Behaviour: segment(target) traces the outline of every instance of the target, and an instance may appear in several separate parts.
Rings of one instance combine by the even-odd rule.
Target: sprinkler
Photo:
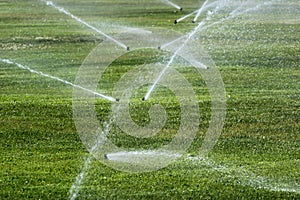
[[[163,2],[166,4],[167,4],[181,11],[183,10],[183,8],[176,4],[168,0],[160,0]]]
[[[107,159],[108,159],[108,158],[107,154],[104,154],[104,158]]]

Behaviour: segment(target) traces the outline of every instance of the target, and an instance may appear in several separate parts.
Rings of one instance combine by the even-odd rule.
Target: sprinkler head
[[[192,20],[192,23],[195,23],[197,21]]]
[[[143,96],[142,101],[145,101],[145,97],[144,98]]]
[[[107,159],[108,159],[107,154],[104,154],[104,158]]]
[[[177,20],[174,20],[174,24],[177,24],[178,23]]]
[[[128,47],[127,45],[127,51],[131,50],[130,49],[129,45]]]
[[[158,46],[158,50],[162,49],[161,48],[161,46]]]
[[[181,11],[184,9],[181,7],[180,10]]]
[[[116,101],[119,102],[121,100],[118,98],[116,98]]]

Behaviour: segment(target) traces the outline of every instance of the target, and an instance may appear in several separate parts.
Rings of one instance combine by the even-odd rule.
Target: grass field
[[[221,73],[226,91],[227,109],[225,124],[221,136],[207,158],[199,158],[197,155],[210,119],[209,109],[210,103],[209,95],[202,79],[194,75],[193,69],[184,71],[186,77],[192,84],[198,96],[202,122],[199,133],[186,154],[174,164],[158,171],[136,174],[121,172],[104,165],[99,161],[92,159],[88,168],[83,164],[89,159],[89,154],[80,139],[73,121],[72,100],[73,88],[60,82],[35,74],[11,64],[0,62],[0,188],[0,199],[67,199],[70,195],[70,190],[80,172],[86,168],[85,177],[78,188],[78,199],[300,199],[300,77],[300,31],[299,12],[300,4],[297,0],[279,1],[266,9],[235,18],[197,34],[203,44],[202,48],[207,50]],[[61,78],[70,82],[74,82],[79,68],[86,57],[104,38],[71,18],[39,1],[27,0],[10,1],[0,0],[0,59],[8,59],[42,72]],[[122,27],[156,27],[170,29],[182,33],[190,31],[195,25],[186,21],[174,26],[173,20],[194,10],[198,7],[197,1],[176,1],[184,7],[183,14],[159,1],[148,1],[128,2],[124,0],[106,1],[69,1],[57,0],[55,2],[108,34],[117,35]],[[147,62],[144,54],[139,52],[134,55],[136,59],[125,58],[113,64],[112,68],[116,70]],[[132,147],[136,145],[149,147],[165,143],[165,138],[156,138],[158,144],[148,139],[139,143],[121,134],[123,144]],[[106,115],[110,105],[103,102],[97,111],[99,116]],[[177,103],[161,102],[169,107],[170,112],[178,110]],[[118,79],[121,74],[115,73],[111,79]],[[181,122],[175,121],[175,127]]]

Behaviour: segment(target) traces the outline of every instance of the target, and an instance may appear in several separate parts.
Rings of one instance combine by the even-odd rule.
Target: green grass
[[[184,157],[173,164],[159,171],[137,174],[120,172],[93,160],[79,191],[79,199],[299,199],[300,161],[300,94],[299,90],[300,70],[299,66],[300,40],[299,36],[300,25],[297,21],[299,1],[288,1],[287,3],[275,5],[281,8],[290,8],[284,19],[278,12],[253,13],[236,19],[197,34],[205,49],[211,55],[220,71],[225,85],[227,101],[227,112],[225,124],[221,137],[209,155],[208,160],[198,160]],[[0,199],[68,199],[69,191],[77,176],[84,167],[84,161],[89,154],[80,139],[73,121],[72,100],[73,88],[56,81],[28,72],[17,67],[0,62],[0,194]],[[74,82],[79,68],[85,58],[103,39],[82,25],[38,1],[0,1],[0,58],[10,59],[38,70]],[[119,1],[112,2],[107,0],[100,3],[96,1],[55,1],[60,5],[98,27],[116,23],[117,25],[168,28],[178,32],[185,33],[193,28],[194,24],[186,22],[173,26],[173,20],[183,15],[157,1],[141,1],[146,8],[139,7],[139,2]],[[174,134],[172,128],[179,127],[178,114],[178,103],[171,92],[161,87],[156,93],[162,98],[147,102],[147,107],[159,102],[166,106],[169,115],[167,132],[163,135],[148,139],[137,140],[119,132],[116,144],[128,147],[154,148],[166,143]],[[202,122],[199,128],[199,132],[187,153],[196,156],[201,145],[210,120],[210,101],[208,91],[202,78],[194,75],[195,69],[184,68],[180,71],[192,85],[199,99],[199,106]],[[146,51],[128,54],[114,62],[104,78],[103,87],[112,90],[111,81],[117,82],[121,75],[138,64],[152,61],[158,52]],[[139,100],[143,89],[133,98],[132,115],[137,123],[144,124],[150,120]],[[107,117],[111,104],[100,100],[96,104],[97,116],[100,120]],[[185,15],[195,8],[193,0],[182,1]],[[298,192],[275,191],[275,186],[297,189]],[[118,31],[109,28],[106,33],[116,35]],[[117,9],[121,9],[115,15],[110,14]]]

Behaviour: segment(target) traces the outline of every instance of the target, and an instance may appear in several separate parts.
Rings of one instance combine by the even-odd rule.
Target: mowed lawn
[[[200,114],[202,121],[197,135],[186,155],[173,164],[158,171],[136,174],[117,171],[93,159],[76,191],[78,199],[300,199],[300,63],[300,31],[299,12],[300,4],[297,0],[277,1],[271,6],[232,19],[197,34],[198,39],[214,61],[222,76],[226,92],[227,110],[223,133],[206,159],[197,156],[210,121],[210,100],[204,80],[195,74],[195,69],[183,68],[182,72],[188,81],[192,84],[199,99]],[[89,158],[89,154],[79,137],[73,119],[72,102],[73,88],[61,82],[24,70],[13,64],[8,64],[0,61],[0,199],[69,199],[70,189],[78,176],[86,167],[84,163]],[[0,59],[7,59],[70,82],[74,82],[79,68],[90,52],[105,38],[60,12],[48,6],[44,2],[31,0],[9,1],[0,0]],[[119,0],[113,1],[68,1],[58,0],[54,2],[110,35],[117,35],[130,27],[156,27],[169,29],[184,34],[196,27],[190,19],[174,25],[174,20],[197,9],[199,2],[191,0],[176,2],[184,7],[182,13],[158,1],[145,1],[132,2]],[[117,81],[121,73],[138,63],[152,62],[142,51],[124,57],[112,64],[112,80]],[[121,134],[123,145],[145,147],[153,145],[151,140],[138,142]],[[99,99],[97,110],[99,116],[107,116],[111,103]],[[173,97],[161,103],[168,106],[170,113],[179,111],[176,102]],[[164,144],[165,140],[157,136],[155,145]],[[175,120],[174,128],[181,122]]]

